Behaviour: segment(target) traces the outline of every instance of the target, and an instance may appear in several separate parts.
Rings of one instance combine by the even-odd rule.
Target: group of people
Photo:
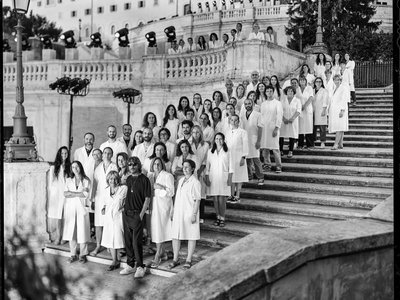
[[[264,172],[272,171],[270,152],[274,155],[277,173],[282,172],[281,159],[285,138],[289,139],[288,158],[292,157],[295,143],[301,148],[312,148],[316,139],[316,131],[320,131],[321,148],[325,146],[326,128],[337,134],[332,150],[343,148],[343,133],[348,130],[348,105],[352,95],[355,103],[355,93],[351,90],[353,65],[346,53],[344,62],[337,53],[333,63],[327,60],[324,54],[318,54],[313,75],[308,65],[303,65],[298,78],[293,75],[281,86],[276,75],[260,77],[257,71],[251,72],[251,79],[238,83],[235,89],[232,80],[226,80],[224,92],[214,91],[211,99],[203,99],[201,93],[195,93],[190,101],[187,96],[181,96],[176,106],[171,104],[166,107],[162,121],[158,122],[156,115],[151,112],[145,114],[141,128],[132,135],[132,127],[129,123],[122,126],[122,136],[117,138],[117,128],[111,124],[107,129],[108,140],[94,149],[95,136],[91,133],[84,134],[84,146],[76,150],[71,164],[69,149],[63,146],[59,149],[51,171],[48,217],[56,220],[56,243],[65,240],[70,242],[71,262],[78,260],[85,263],[88,252],[87,245],[90,238],[90,212],[94,212],[96,247],[90,254],[94,256],[100,252],[102,247],[109,248],[113,261],[108,270],[119,268],[119,253],[122,248],[126,253],[128,266],[119,273],[124,274],[134,273],[136,267],[135,277],[143,277],[145,271],[143,261],[143,242],[151,240],[157,247],[152,266],[155,267],[168,258],[165,249],[165,243],[172,240],[173,260],[169,265],[172,269],[179,264],[180,240],[188,240],[188,253],[184,267],[190,269],[197,239],[200,239],[200,223],[204,222],[204,204],[207,196],[213,199],[215,214],[214,226],[225,227],[226,202],[239,203],[242,184],[255,178],[260,186],[264,183]],[[80,257],[77,256],[77,244],[80,244]]]
[[[210,50],[220,48],[224,48],[233,45],[235,48],[235,43],[242,40],[246,39],[242,31],[242,23],[237,23],[235,29],[231,29],[230,33],[222,33],[221,41],[216,33],[211,33],[209,37],[209,41],[207,42],[205,37],[201,35],[197,37],[197,41],[196,44],[192,37],[187,38],[187,44],[184,39],[180,39],[178,42],[174,40],[171,44],[171,48],[168,49],[168,54],[179,54]],[[261,31],[259,26],[256,22],[253,25],[252,31],[247,38],[247,40],[265,40],[276,44],[276,36],[274,31],[272,27],[268,26],[265,33]]]

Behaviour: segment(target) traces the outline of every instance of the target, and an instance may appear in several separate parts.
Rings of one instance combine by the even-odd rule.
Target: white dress
[[[116,163],[116,160],[117,154],[121,152],[128,153],[128,151],[125,143],[118,140],[115,140],[115,141],[111,143],[108,141],[105,142],[101,144],[99,148],[103,152],[106,147],[110,147],[113,151],[113,155],[111,159],[112,163]]]
[[[279,138],[280,136],[279,129],[277,135],[273,138],[273,132],[276,127],[280,128],[282,121],[283,111],[281,102],[275,99],[272,100],[268,100],[261,104],[261,117],[263,124],[263,128],[261,142],[261,148],[266,149],[274,150],[275,149],[279,149]]]
[[[263,125],[261,119],[261,113],[253,110],[250,115],[248,119],[247,120],[246,113],[245,111],[241,116],[240,123],[242,128],[247,132],[248,136],[248,153],[247,158],[258,158],[260,155],[259,149],[256,149],[255,145],[257,141],[258,133],[258,127],[263,127]]]
[[[90,237],[90,225],[88,207],[86,207],[86,202],[88,198],[90,189],[90,182],[88,179],[84,179],[79,183],[78,187],[76,187],[74,178],[67,178],[64,191],[83,192],[84,198],[77,197],[71,198],[65,198],[64,213],[64,222],[62,238],[64,240],[71,241],[76,230],[77,238],[77,243],[81,244],[89,241]]]
[[[282,102],[283,110],[283,116],[287,119],[289,119],[297,112],[301,113],[302,107],[301,101],[295,96],[294,96],[290,104],[286,96],[283,100]],[[297,139],[299,134],[299,116],[291,123],[285,124],[283,121],[282,123],[280,131],[280,137],[287,138],[293,138]]]
[[[203,129],[203,137],[204,141],[205,141],[211,145],[213,143],[214,137],[214,130],[211,126],[207,126],[207,127]]]
[[[184,175],[174,175],[177,168],[177,167],[182,168],[183,166],[183,156],[181,155],[182,156],[175,157],[173,163],[172,162],[171,172],[174,176],[175,178],[175,184],[177,185],[179,181]],[[189,159],[194,161],[196,165],[194,173],[194,175],[197,179],[197,170],[198,170],[200,166],[195,155],[189,154],[188,155],[186,159]]]
[[[194,119],[196,122],[200,122],[200,117],[203,112],[203,105],[200,105],[198,109],[196,109],[196,108],[193,104],[192,109],[194,110],[195,114]]]
[[[172,140],[176,140],[178,136],[178,130],[179,124],[180,122],[178,118],[171,120],[169,119],[165,125],[164,127],[168,129],[169,130],[171,135],[170,138]]]
[[[176,153],[176,145],[175,143],[168,140],[165,144],[167,149],[167,153],[168,159],[172,162],[174,160]]]
[[[105,219],[101,245],[107,248],[116,249],[125,248],[124,237],[123,222],[122,217],[122,213],[124,206],[125,199],[127,194],[127,185],[120,185],[114,195],[110,196],[110,187],[106,187],[106,192],[105,203],[106,207],[105,212]]]
[[[208,152],[207,156],[206,175],[209,175],[209,179],[211,183],[209,187],[207,187],[207,196],[230,196],[231,192],[231,188],[227,185],[228,178],[228,174],[233,172],[232,162],[229,158],[230,152],[225,152],[222,148],[219,153],[216,149],[213,154],[210,149]]]
[[[141,163],[143,164],[145,159],[153,154],[154,147],[154,143],[152,141],[146,148],[145,142],[143,142],[135,147],[132,153],[132,156],[134,156],[138,157]]]
[[[331,69],[332,71],[332,78],[336,75],[338,75],[336,74],[340,75],[340,69],[341,69],[339,64],[335,65],[333,65]]]
[[[324,75],[325,70],[325,66],[323,65],[318,65],[315,63],[314,67],[314,71],[315,77],[321,77],[321,79]]]
[[[196,147],[194,143],[192,141],[191,145],[192,151],[193,151],[197,161],[199,164],[198,170],[202,165],[206,166],[207,160],[207,155],[209,148],[209,144],[205,141],[203,145],[199,144],[197,148]],[[198,178],[201,184],[202,189],[201,190],[201,198],[204,199],[206,198],[206,186],[204,180],[205,172],[205,168]]]
[[[350,88],[350,91],[355,91],[354,80],[354,74],[355,62],[351,60],[349,60],[346,64],[346,71],[347,69],[350,73],[350,80],[349,84]]]
[[[350,98],[350,94],[348,86],[342,83],[336,90],[333,95],[331,101],[329,108],[329,121],[328,125],[329,133],[334,133],[338,131],[348,131],[348,99]],[[342,118],[339,117],[339,114],[342,109],[344,110],[344,114]]]
[[[306,109],[301,112],[299,120],[299,134],[308,134],[313,133],[313,108],[312,103],[309,103],[309,104]],[[300,86],[297,90],[296,97],[300,98],[301,102],[302,106],[303,105],[308,101],[309,97],[314,96],[314,93],[312,87],[307,85],[302,93]]]
[[[240,163],[242,156],[247,157],[249,152],[248,145],[248,135],[246,131],[240,127],[236,129],[230,130],[226,133],[226,141],[228,148],[230,152],[230,160],[233,162],[229,163],[233,166],[233,170],[232,182],[237,183],[248,182],[248,178],[247,163],[244,159],[244,165],[240,167]]]
[[[64,194],[65,184],[66,179],[64,176],[64,168],[61,164],[59,171],[58,178],[55,177],[54,172],[54,166],[51,166],[49,172],[49,189],[48,193],[49,197],[48,200],[48,205],[47,218],[62,219],[65,200]]]
[[[192,225],[191,220],[195,204],[195,200],[200,201],[201,197],[201,186],[199,180],[193,175],[184,183],[185,177],[181,178],[176,191],[174,209],[172,225],[171,236],[172,239],[185,240],[196,240],[200,239],[200,234],[199,213],[196,214],[196,222]]]
[[[94,191],[95,213],[95,226],[104,226],[105,217],[100,213],[104,205],[105,200],[108,195],[106,192],[107,185],[106,178],[107,174],[111,171],[119,171],[115,163],[111,162],[108,167],[106,171],[104,171],[104,164],[102,161],[95,170],[94,175],[94,179],[95,183],[96,191]]]
[[[173,202],[172,198],[174,195],[174,179],[173,175],[166,171],[162,170],[154,182],[166,186],[166,190],[162,189],[154,189],[154,196],[152,200],[151,227],[151,238],[154,243],[160,243],[171,240],[171,236],[172,224],[170,218],[170,212],[173,206]]]
[[[323,110],[323,108],[327,108],[329,103],[329,93],[326,89],[321,87],[319,91],[315,94],[315,98],[313,103],[314,111],[314,125],[326,125],[328,124],[327,115],[328,111],[326,109],[326,114],[325,116],[321,116],[321,114]]]

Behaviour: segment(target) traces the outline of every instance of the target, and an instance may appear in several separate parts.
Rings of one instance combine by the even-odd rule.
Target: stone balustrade
[[[281,5],[277,6],[268,6],[258,7],[254,7],[255,13],[255,19],[263,19],[273,17],[287,17],[288,5]]]

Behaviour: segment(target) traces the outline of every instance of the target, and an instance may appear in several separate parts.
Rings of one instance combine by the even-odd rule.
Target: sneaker
[[[286,157],[291,158],[293,157],[293,153],[294,152],[290,151],[288,152],[288,156]]]
[[[263,167],[263,171],[267,172],[271,171],[271,166],[270,166],[266,164],[264,164]]]
[[[202,224],[204,223],[204,219],[199,219],[199,223]]]
[[[68,258],[67,262],[70,263],[72,263],[78,260],[78,257],[75,255],[71,256],[70,258]]]
[[[264,179],[259,179],[258,181],[258,185],[263,185],[264,183]]]
[[[138,267],[135,273],[134,278],[143,278],[145,274],[145,268],[141,267]]]
[[[240,198],[235,196],[236,197],[232,197],[234,198],[230,201],[230,203],[235,204],[236,203],[240,203]]]
[[[283,170],[279,167],[276,168],[276,173],[281,173],[282,171]]]
[[[135,272],[135,268],[131,267],[132,266],[127,265],[124,269],[120,271],[120,274],[123,275],[127,275],[131,274]]]
[[[233,196],[230,196],[227,198],[227,202],[233,202],[234,201],[234,197]]]
[[[284,152],[282,151],[280,151],[280,155],[283,156],[284,156]]]
[[[87,260],[86,255],[83,255],[79,257],[79,262],[83,264],[87,262]]]
[[[321,148],[325,148],[325,143],[323,142],[321,142]]]

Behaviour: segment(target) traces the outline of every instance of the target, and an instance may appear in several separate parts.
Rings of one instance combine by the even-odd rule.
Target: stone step
[[[270,213],[281,213],[291,215],[311,216],[316,217],[335,219],[362,218],[370,211],[370,209],[360,208],[355,208],[331,206],[315,204],[280,201],[275,201],[268,198],[261,199],[247,198],[241,197],[240,203],[227,203],[227,210],[233,209],[241,209],[247,212],[254,211],[258,211]],[[299,199],[306,199],[311,196],[304,193],[286,193],[286,198],[296,197]],[[326,197],[328,202],[331,199],[335,200],[335,196],[330,195]],[[206,204],[212,207],[213,203],[211,200],[206,200]],[[346,198],[347,201],[351,201],[351,197],[339,197],[342,198]],[[323,201],[323,197],[318,195],[319,199]],[[291,219],[291,216],[287,218]]]
[[[228,246],[234,243],[244,236],[237,233],[229,232],[230,231],[218,232],[216,233],[212,228],[206,227],[202,227],[200,235],[200,240],[198,240],[196,244],[200,244],[204,246],[216,248],[223,248]]]
[[[393,121],[391,124],[379,124],[361,123],[356,123],[352,121],[349,125],[349,129],[351,130],[366,129],[375,130],[373,129],[385,130],[389,130],[393,131],[393,124],[392,126]]]
[[[348,147],[341,149],[337,151],[333,151],[326,147],[322,148],[315,147],[314,149],[301,150],[295,149],[293,153],[297,156],[297,155],[318,156],[345,157],[349,157],[372,158],[380,158],[393,159],[393,149],[379,148],[356,148]],[[288,151],[287,147],[284,147],[284,150]]]
[[[283,166],[284,170],[282,173],[276,173],[272,172],[264,173],[264,180],[271,180],[288,181],[297,182],[302,182],[324,184],[352,186],[381,187],[386,188],[393,188],[393,178],[381,177],[350,176],[345,173],[347,175],[322,174],[294,172],[285,170],[285,166]]]
[[[345,135],[343,145],[345,148],[349,147],[370,148],[393,148],[393,142],[372,141],[356,141],[350,140],[348,136]],[[332,139],[333,140],[328,140],[325,142],[325,146],[329,148],[331,148],[334,144],[334,140]],[[320,147],[321,143],[320,141],[316,141],[314,146]],[[342,149],[338,150],[336,151],[341,151]]]
[[[351,135],[356,135],[373,136],[377,136],[375,135],[382,136],[393,136],[393,130],[368,129],[360,129],[354,130],[356,129],[352,129],[348,131],[347,130],[346,134]],[[367,138],[366,136],[365,138]]]
[[[297,197],[286,198],[286,195],[278,194],[281,192],[289,192],[294,195],[298,192],[310,195],[324,195],[333,195],[337,197],[328,201],[320,201],[319,197],[316,200],[312,197],[301,198],[299,201],[302,203],[316,203],[324,205],[342,206],[349,207],[359,207],[372,209],[375,205],[379,204],[381,200],[385,199],[393,194],[393,189],[389,188],[358,186],[350,186],[319,183],[311,183],[303,182],[300,184],[293,182],[282,180],[264,181],[264,185],[258,185],[256,181],[254,180],[244,184],[241,192],[244,197],[253,198],[267,197],[270,200],[281,200],[297,202]],[[344,201],[339,196],[347,196],[352,197],[350,201]],[[360,198],[369,198],[367,199],[362,199]]]
[[[392,98],[378,98],[380,99],[372,98],[365,98],[363,99],[357,99],[357,103],[355,107],[359,106],[360,105],[372,105],[377,104],[382,105],[386,105],[390,107],[393,106],[393,102]]]
[[[350,141],[354,142],[356,141],[375,142],[393,142],[393,136],[381,135],[374,135],[376,136],[370,135],[365,136],[361,135],[352,135],[347,132],[345,132],[344,137],[344,141]],[[334,140],[335,138],[335,134],[327,134],[327,140]]]
[[[357,105],[355,106],[350,106],[350,110],[356,110],[361,109],[359,110],[366,109],[378,109],[380,108],[393,110],[393,104],[386,103],[380,104],[382,103],[371,103],[357,102]]]
[[[284,164],[288,163],[311,164],[329,165],[346,166],[376,167],[383,168],[393,168],[393,159],[370,158],[348,157],[338,157],[307,155],[301,155],[297,156],[295,155],[291,158],[287,158],[286,152],[283,152],[286,154],[282,157],[282,161]]]
[[[359,119],[384,119],[393,118],[393,113],[389,113],[385,112],[381,113],[359,112],[350,112],[349,115],[349,122],[353,121],[351,120],[356,118]]]
[[[355,118],[350,118],[349,123],[349,125],[364,124],[385,124],[385,125],[394,123],[393,122],[393,118],[386,118],[388,117],[382,118],[371,118],[353,117]]]
[[[393,112],[393,108],[391,107],[379,107],[379,108],[364,106],[356,106],[354,107],[350,107],[349,112],[351,113],[349,114],[356,113],[361,113],[380,114],[386,114],[384,113],[392,114]]]

